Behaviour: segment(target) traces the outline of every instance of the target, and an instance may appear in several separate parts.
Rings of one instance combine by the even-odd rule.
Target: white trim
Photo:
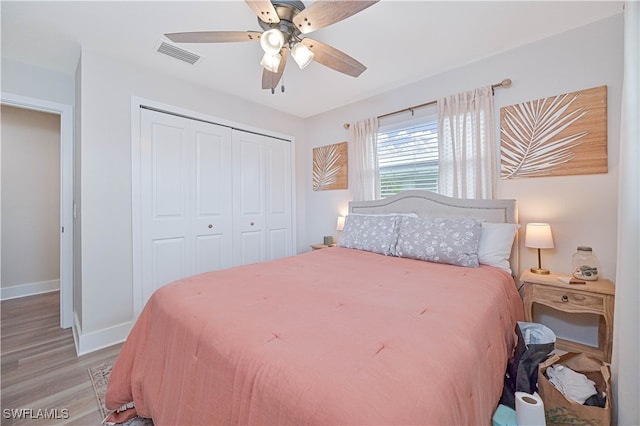
[[[61,328],[70,328],[73,323],[73,171],[74,130],[73,125],[73,106],[9,93],[1,92],[1,104],[32,110],[52,113],[60,115],[60,225],[64,232],[60,232],[60,320]]]
[[[256,127],[245,124],[232,121],[205,114],[195,111],[172,105],[139,97],[132,95],[132,115],[143,106],[147,108],[196,120],[200,120],[226,127],[251,133],[255,133],[288,141],[294,142],[293,136]]]
[[[131,131],[132,185],[132,274],[133,318],[137,319],[141,312],[143,304],[142,273],[141,256],[142,258],[141,235],[141,214],[138,200],[141,200],[141,178],[140,174],[141,160],[140,145],[141,147],[140,124],[140,109],[145,101],[139,98],[132,97],[131,106]]]
[[[56,291],[60,290],[60,279],[55,280],[51,280],[39,282],[21,284],[13,286],[2,287],[0,291],[0,301],[24,297]]]
[[[81,356],[125,341],[134,325],[133,321],[127,322],[89,333],[83,334],[78,317],[74,314],[74,321],[73,334],[77,356]]]
[[[141,156],[140,149],[141,142],[140,137],[140,109],[144,107],[229,127],[235,129],[264,135],[284,140],[290,141],[292,195],[291,193],[292,228],[292,254],[297,252],[297,237],[296,226],[297,208],[295,180],[295,138],[292,136],[258,128],[244,124],[238,123],[179,107],[135,96],[131,96],[131,131],[132,185],[132,227],[133,299],[134,319],[137,319],[142,310],[144,298],[142,288],[142,268],[141,261],[142,255],[140,241],[141,218],[140,205],[141,184],[140,167]]]

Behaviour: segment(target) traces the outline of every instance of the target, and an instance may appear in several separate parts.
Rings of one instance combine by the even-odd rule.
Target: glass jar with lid
[[[598,266],[599,268],[598,260],[591,247],[585,246],[578,246],[576,252],[572,258],[573,276],[576,278],[589,281],[594,281],[598,279]]]

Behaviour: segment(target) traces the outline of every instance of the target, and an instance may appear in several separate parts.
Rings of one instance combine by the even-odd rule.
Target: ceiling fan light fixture
[[[304,69],[308,65],[311,63],[314,57],[314,53],[305,45],[299,42],[292,46],[291,54],[295,61],[298,65],[300,69]]]
[[[260,62],[262,68],[262,88],[273,90],[281,80],[289,54],[293,57],[300,69],[304,69],[313,60],[322,65],[349,76],[357,77],[366,70],[365,66],[350,56],[327,44],[302,36],[341,21],[367,8],[381,0],[334,0],[314,1],[306,8],[302,0],[243,0],[257,16],[258,24],[263,31],[205,31],[168,33],[164,36],[175,43],[215,43],[259,41],[264,54]]]
[[[265,69],[273,73],[277,73],[282,57],[279,53],[272,54],[268,53],[265,53],[260,63],[263,67]]]
[[[264,32],[260,38],[260,43],[262,48],[265,53],[270,54],[275,54],[279,53],[285,42],[283,33],[277,28],[273,28],[269,30]]]

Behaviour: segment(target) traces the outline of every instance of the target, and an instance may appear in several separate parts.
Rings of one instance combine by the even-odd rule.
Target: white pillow
[[[497,267],[506,271],[510,274],[512,273],[510,266],[509,259],[514,239],[518,229],[520,228],[520,224],[502,223],[492,223],[484,222],[482,226],[482,232],[479,243],[478,255],[479,263]]]

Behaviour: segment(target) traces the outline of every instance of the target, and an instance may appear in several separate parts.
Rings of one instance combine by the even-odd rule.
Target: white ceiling
[[[315,62],[301,71],[292,60],[288,63],[284,75],[285,93],[261,90],[260,43],[184,44],[180,46],[205,57],[203,61],[195,67],[155,52],[155,48],[165,33],[191,31],[260,30],[256,17],[243,1],[116,1],[112,2],[82,1],[60,2],[11,1],[1,0],[2,57],[71,74],[75,71],[81,48],[98,51],[125,62],[130,62],[304,118],[345,105],[500,52],[611,16],[622,12],[622,1],[407,1],[383,0],[357,15],[308,35],[343,51],[366,65],[368,69],[358,78],[345,76]]]

